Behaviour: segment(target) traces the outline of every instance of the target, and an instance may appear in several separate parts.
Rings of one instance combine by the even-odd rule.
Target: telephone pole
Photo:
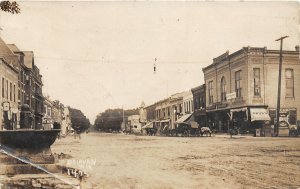
[[[276,119],[275,130],[275,135],[278,136],[279,130],[279,124],[280,108],[281,92],[281,82],[282,66],[282,53],[283,39],[287,38],[289,36],[286,36],[282,37],[274,41],[280,41],[280,53],[279,68],[278,85],[277,103]]]

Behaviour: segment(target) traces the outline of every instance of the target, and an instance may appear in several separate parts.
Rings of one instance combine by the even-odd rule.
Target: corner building
[[[206,88],[206,107],[208,126],[214,128],[219,131],[227,132],[230,128],[235,127],[239,128],[240,132],[251,133],[256,129],[264,126],[265,121],[269,120],[271,125],[275,125],[276,115],[278,83],[279,63],[280,50],[269,50],[265,47],[263,48],[249,47],[245,47],[231,54],[227,52],[214,59],[212,64],[203,69]],[[294,51],[283,51],[283,59],[281,85],[281,106],[280,113],[284,113],[286,116],[285,118],[290,125],[296,125],[296,121],[300,119],[300,73],[299,46],[296,46]]]

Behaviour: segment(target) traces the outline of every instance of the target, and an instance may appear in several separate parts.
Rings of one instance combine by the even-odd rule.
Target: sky
[[[204,83],[202,68],[212,63],[212,59],[227,51],[232,53],[246,46],[265,47],[269,49],[279,49],[279,43],[274,40],[282,36],[289,35],[284,41],[284,49],[293,50],[300,40],[299,31],[299,6],[297,2],[148,2],[138,2],[58,1],[54,2],[42,1],[19,2],[22,14],[15,15],[0,12],[0,37],[8,44],[13,43],[17,45],[20,50],[33,50],[35,55],[35,63],[40,69],[43,79],[43,93],[50,96],[52,100],[58,99],[65,105],[80,109],[93,122],[97,114],[109,108],[137,108],[143,100],[146,105],[150,105],[175,93],[189,90]],[[156,57],[156,74],[153,70]]]

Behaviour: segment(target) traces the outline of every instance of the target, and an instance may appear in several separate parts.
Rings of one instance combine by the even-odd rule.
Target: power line
[[[153,62],[149,61],[106,61],[106,62],[101,59],[79,59],[67,58],[49,57],[43,57],[35,56],[35,58],[40,59],[56,60],[63,61],[69,61],[85,63],[86,62],[96,63],[103,64],[153,64]],[[212,61],[203,61],[199,60],[201,61],[160,61],[159,64],[211,64]]]

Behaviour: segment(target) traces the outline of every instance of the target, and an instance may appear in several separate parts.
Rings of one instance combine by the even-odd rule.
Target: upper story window
[[[9,100],[12,101],[12,83],[10,81],[10,87],[9,96]]]
[[[202,100],[201,95],[198,100],[198,107],[196,108],[200,109],[202,106]]]
[[[236,72],[235,73],[235,86],[236,96],[237,98],[242,96],[242,81],[241,70],[240,70]]]
[[[9,92],[9,87],[8,80],[6,80],[6,99],[8,100],[9,99],[9,95],[8,90]]]
[[[208,84],[208,90],[209,104],[212,104],[213,102],[213,81],[209,81]]]
[[[224,75],[221,80],[221,102],[227,101],[226,100],[226,81]]]
[[[293,69],[286,69],[285,71],[286,87],[286,97],[294,97],[294,76]]]
[[[16,87],[17,86],[13,85],[13,99],[15,103],[16,101]]]
[[[179,104],[179,113],[182,113],[182,104]]]
[[[2,98],[5,98],[5,81],[3,77],[2,80]]]
[[[254,96],[261,96],[260,80],[260,68],[254,68],[253,71],[253,75],[254,81],[253,79],[254,83]]]

